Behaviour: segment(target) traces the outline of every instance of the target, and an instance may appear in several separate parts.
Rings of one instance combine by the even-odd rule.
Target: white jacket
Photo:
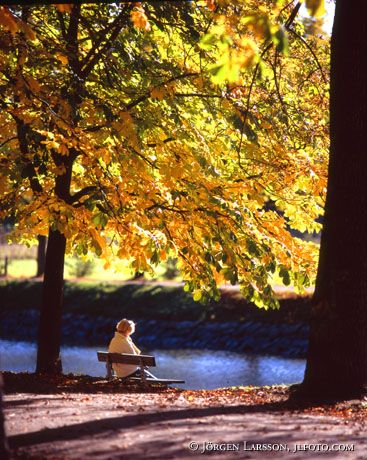
[[[141,354],[140,350],[134,345],[131,338],[124,335],[118,332],[115,332],[115,335],[112,339],[109,345],[108,352],[113,353]],[[113,364],[113,369],[115,372],[117,377],[125,377],[135,372],[139,367],[135,365],[125,364]]]

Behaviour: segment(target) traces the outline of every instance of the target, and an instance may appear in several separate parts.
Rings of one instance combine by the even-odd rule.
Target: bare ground
[[[242,387],[209,391],[181,391],[176,389],[144,391],[97,379],[70,376],[51,380],[40,379],[30,374],[5,374],[6,387],[5,406],[6,427],[12,451],[12,458],[61,460],[78,459],[185,459],[207,455],[214,459],[234,458],[239,459],[310,459],[322,457],[329,458],[363,460],[367,458],[366,418],[367,414],[366,402],[355,401],[329,405],[300,407],[287,401],[289,387],[279,386],[258,388]],[[260,450],[245,450],[244,441],[251,449],[252,443],[261,444]]]

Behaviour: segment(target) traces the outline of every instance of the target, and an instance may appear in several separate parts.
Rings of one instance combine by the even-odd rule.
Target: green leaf
[[[291,281],[290,279],[290,275],[288,271],[285,267],[282,267],[279,272],[279,276],[281,277],[284,284],[285,285],[287,286],[290,285]]]
[[[105,227],[108,221],[108,219],[107,215],[101,212],[99,212],[92,217],[92,221],[96,227],[100,227],[102,229]]]
[[[97,256],[101,256],[102,252],[102,248],[101,247],[97,241],[96,239],[92,239],[92,244],[94,248],[95,252]]]
[[[272,273],[275,273],[276,267],[275,263],[274,262],[273,260],[272,262],[271,262],[266,266],[266,270]]]
[[[251,238],[247,238],[246,245],[247,243],[247,247],[249,254],[253,255],[257,257],[261,254],[260,253],[256,244]]]
[[[231,231],[229,234],[229,236],[230,240],[231,240],[236,243],[237,243],[238,240],[237,237],[234,233],[234,232]]]
[[[267,303],[269,308],[274,310],[278,310],[280,307],[279,301],[277,299],[274,298],[270,299]]]
[[[284,54],[288,54],[288,41],[287,36],[283,28],[281,26],[274,35],[273,41],[274,40],[276,46],[276,50]]]
[[[194,291],[193,296],[193,300],[195,301],[199,301],[202,297],[202,292],[198,289]]]
[[[224,278],[232,284],[236,284],[237,280],[237,275],[236,271],[232,268],[225,268],[223,272],[223,274]]]
[[[213,34],[206,34],[200,42],[199,45],[203,50],[208,50],[212,48],[217,42],[217,36]]]
[[[267,285],[263,290],[265,296],[272,297],[273,293],[272,289],[270,285]]]
[[[207,165],[208,164],[206,158],[200,155],[197,158],[197,159],[201,167],[205,168]]]
[[[317,16],[315,17],[323,16],[325,13],[325,9],[324,0],[306,0],[306,6],[311,16]]]
[[[254,289],[252,285],[250,283],[249,285],[242,287],[241,286],[241,291],[246,299],[251,300],[254,294]]]
[[[248,123],[247,122],[244,126],[244,130],[243,130],[246,136],[250,142],[257,143],[258,139],[257,133],[256,133]]]
[[[159,253],[156,251],[154,251],[150,259],[150,262],[155,265],[157,265],[159,262]]]
[[[207,263],[215,265],[216,262],[213,256],[210,252],[206,252],[204,257]]]

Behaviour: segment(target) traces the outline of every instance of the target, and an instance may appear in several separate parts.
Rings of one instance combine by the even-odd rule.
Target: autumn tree
[[[366,62],[364,49],[367,44],[363,14],[366,10],[366,3],[361,1],[349,2],[345,0],[337,0],[331,47],[330,124],[330,158],[327,196],[316,287],[312,309],[310,340],[305,377],[301,390],[308,396],[320,398],[340,398],[359,397],[367,392],[367,348],[366,265],[367,258],[366,227],[364,212],[366,201],[365,179],[367,166],[365,134],[367,130],[367,79],[364,71]]]
[[[255,0],[237,4],[223,1],[217,6],[210,1],[200,5],[186,4],[184,8],[162,2],[139,4],[32,6],[3,10],[0,69],[1,75],[1,217],[13,212],[17,223],[12,237],[30,241],[38,235],[48,235],[43,300],[40,320],[37,371],[50,373],[61,372],[60,345],[64,256],[67,251],[84,255],[93,252],[108,264],[116,257],[130,260],[134,271],[154,270],[154,265],[171,255],[178,258],[180,270],[196,301],[219,296],[218,286],[224,282],[239,283],[245,296],[264,308],[276,307],[272,287],[274,276],[300,289],[312,280],[317,257],[317,246],[292,237],[290,229],[313,232],[321,227],[317,222],[323,206],[327,144],[327,43],[319,37],[307,42],[302,24],[295,22],[294,6],[267,1],[261,9]],[[313,49],[321,42],[326,51],[317,58]]]
[[[366,100],[364,69],[365,60],[363,51],[366,38],[363,16],[366,6],[362,1],[352,2],[337,0],[331,50],[330,121],[330,155],[326,204],[315,293],[312,302],[310,332],[310,341],[304,380],[297,393],[308,398],[323,400],[332,398],[343,399],[365,395],[367,386],[367,310],[365,304],[365,271],[366,261],[365,226],[363,216],[365,201],[364,179],[367,165],[365,160]],[[305,1],[312,15],[317,15],[323,7],[322,0]],[[314,50],[316,59],[323,52],[321,41]]]

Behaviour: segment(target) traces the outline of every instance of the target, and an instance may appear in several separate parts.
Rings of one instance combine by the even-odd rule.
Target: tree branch
[[[174,141],[177,139],[169,137],[171,138],[167,138],[161,142],[165,143],[163,144]],[[148,142],[147,147],[153,148],[157,146],[159,144],[155,143],[149,143]]]
[[[37,174],[32,161],[28,158],[29,152],[28,146],[27,131],[29,131],[29,126],[25,124],[22,120],[17,117],[13,115],[13,117],[16,123],[17,131],[17,136],[19,144],[21,155],[22,153],[22,159],[25,165],[22,171],[22,174],[29,179],[30,185],[33,192],[38,193],[42,193],[43,189],[38,179]]]
[[[66,41],[67,39],[67,33],[64,18],[63,14],[58,10],[57,11],[57,16],[59,20],[61,32],[64,40]]]
[[[114,29],[105,44],[101,48],[98,53],[97,50],[98,48],[107,36],[108,31],[94,48],[93,51],[94,55],[93,55],[88,63],[83,63],[84,67],[81,72],[80,77],[84,79],[89,75],[93,68],[99,60],[104,54],[107,49],[110,48],[112,43],[117,37],[120,32],[123,25],[123,21],[126,20],[126,11],[128,10],[123,10],[108,29]]]
[[[289,30],[290,26],[292,25],[299,11],[301,6],[301,2],[298,2],[292,11],[289,17],[285,23],[284,25],[287,30]]]
[[[324,73],[321,65],[317,57],[317,56],[311,47],[303,37],[296,32],[293,28],[289,28],[288,30],[305,45],[312,55],[315,60],[316,63],[319,70],[320,70],[322,78],[325,84],[326,82],[327,84],[327,79]]]
[[[80,17],[81,4],[74,4],[70,17],[69,27],[67,33],[67,49],[69,57],[69,62],[72,69],[79,77],[80,67],[78,47],[78,29]]]
[[[98,190],[99,189],[95,186],[87,186],[69,197],[71,198],[68,200],[69,204],[73,204],[78,201],[83,197],[92,193]]]
[[[212,94],[194,93],[174,93],[174,96],[181,97],[191,97],[210,98],[218,98],[222,99],[226,96],[216,94]]]
[[[178,76],[174,77],[171,78],[157,86],[158,87],[160,87],[173,82],[174,81],[180,80],[186,78],[199,75],[200,74],[196,72],[192,72],[190,73],[182,74]],[[135,100],[131,102],[125,106],[127,110],[129,110],[147,99],[151,98],[151,92],[149,91]]]
[[[7,144],[7,143],[12,141],[13,140],[17,139],[17,136],[15,136],[6,140],[0,144],[0,148],[1,148]]]

